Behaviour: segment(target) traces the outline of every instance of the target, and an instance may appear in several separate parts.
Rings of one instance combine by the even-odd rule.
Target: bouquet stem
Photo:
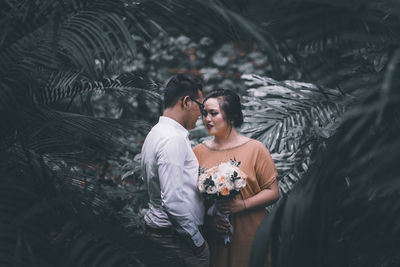
[[[230,224],[229,219],[229,214],[224,214],[217,209],[216,205],[216,201],[214,199],[214,204],[208,209],[207,214],[210,216],[219,216],[225,218],[229,223],[229,230],[224,236],[223,234],[224,244],[230,243],[230,237],[233,233],[233,226]]]

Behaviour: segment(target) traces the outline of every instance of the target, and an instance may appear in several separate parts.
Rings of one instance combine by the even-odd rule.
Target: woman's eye
[[[209,112],[205,110],[202,111],[202,116],[205,117],[209,114],[213,117],[219,114],[218,113],[218,112],[209,111],[211,112]]]

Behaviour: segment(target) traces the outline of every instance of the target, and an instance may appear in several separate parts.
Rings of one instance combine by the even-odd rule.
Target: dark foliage
[[[400,244],[400,224],[398,214],[400,210],[398,203],[400,184],[399,175],[400,171],[398,162],[400,147],[398,135],[400,127],[400,97],[398,89],[399,79],[394,77],[388,90],[377,90],[365,97],[363,101],[349,111],[345,121],[336,134],[328,140],[326,147],[314,154],[315,161],[310,170],[298,184],[290,195],[281,200],[278,206],[262,224],[257,234],[253,249],[252,266],[261,266],[269,244],[272,252],[274,266],[400,266],[400,259],[397,252]],[[399,73],[397,66],[395,73]]]

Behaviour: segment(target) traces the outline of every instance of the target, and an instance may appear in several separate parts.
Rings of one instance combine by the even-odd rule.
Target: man
[[[142,169],[149,197],[149,209],[144,218],[146,225],[146,236],[152,241],[156,243],[170,256],[179,262],[183,266],[209,266],[209,254],[208,247],[200,231],[204,218],[204,208],[200,193],[197,188],[198,170],[199,165],[193,152],[188,138],[189,130],[194,128],[202,109],[202,85],[200,81],[191,76],[183,74],[177,74],[167,84],[164,94],[164,111],[158,122],[151,130],[147,136],[142,149]]]

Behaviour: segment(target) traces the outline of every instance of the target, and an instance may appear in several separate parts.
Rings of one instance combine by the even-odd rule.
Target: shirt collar
[[[168,117],[162,116],[160,116],[159,121],[159,123],[164,124],[165,124],[169,125],[173,127],[180,133],[185,137],[188,137],[189,133],[190,132],[186,129],[179,123],[173,119]]]

